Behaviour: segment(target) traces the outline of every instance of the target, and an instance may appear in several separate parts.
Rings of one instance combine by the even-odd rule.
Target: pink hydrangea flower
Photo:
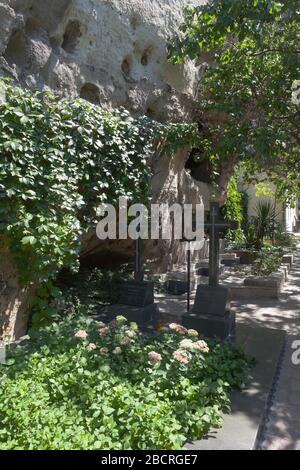
[[[104,322],[100,321],[98,323],[98,327],[101,328],[105,328],[106,326],[106,324]]]
[[[207,353],[209,352],[209,348],[206,342],[202,340],[200,340],[194,343],[194,349],[198,350],[202,352]]]
[[[131,329],[131,330],[138,331],[139,328],[137,323],[135,322],[130,322],[130,325],[129,325]]]
[[[197,331],[193,329],[188,329],[187,333],[189,335],[187,336],[194,337],[198,337],[199,335]]]
[[[87,350],[90,352],[96,349],[96,345],[94,343],[91,343],[87,346]]]
[[[109,351],[107,347],[103,347],[101,348],[100,349],[100,353],[105,354],[107,354]]]
[[[76,332],[74,336],[76,337],[74,338],[82,339],[86,339],[86,338],[88,335],[86,331],[84,330],[80,330]]]
[[[154,351],[152,351],[148,353],[148,357],[150,362],[154,364],[159,363],[162,359],[162,358],[161,354],[158,353]]]
[[[171,330],[176,332],[180,334],[185,334],[189,331],[186,328],[179,324],[175,323],[171,323],[169,326],[169,327]]]
[[[123,346],[127,346],[131,343],[131,339],[129,337],[125,337],[120,340],[120,344]]]
[[[132,339],[132,338],[136,337],[136,332],[132,330],[130,330],[126,332],[127,336]]]
[[[180,349],[187,350],[191,350],[195,348],[195,343],[190,339],[183,339],[179,344]]]
[[[109,332],[109,328],[107,327],[102,327],[104,328],[100,328],[99,333],[101,337],[103,337],[107,336],[108,332]]]
[[[118,355],[122,353],[122,349],[119,347],[117,347],[113,350],[113,354]]]
[[[189,358],[188,354],[184,351],[180,350],[176,350],[173,354],[173,358],[179,362],[185,364],[189,362]]]

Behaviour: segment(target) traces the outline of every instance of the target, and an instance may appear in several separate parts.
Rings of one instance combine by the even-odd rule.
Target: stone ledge
[[[294,255],[292,254],[285,254],[287,255],[283,255],[282,260],[283,263],[287,263],[292,267],[294,263]]]
[[[270,298],[278,299],[284,284],[288,279],[289,270],[287,265],[281,265],[277,272],[274,273],[270,276],[250,276],[244,279],[234,276],[222,280],[223,285],[229,288],[230,292],[230,299],[233,300],[247,299]]]
[[[244,299],[258,299],[263,298],[274,299],[278,299],[280,293],[279,289],[272,287],[245,286],[241,285],[235,285],[225,284],[229,288],[230,294],[230,300],[234,301]]]
[[[253,276],[244,279],[244,286],[264,287],[271,288],[278,288],[280,285],[282,281],[284,275],[283,272],[281,276],[271,276],[267,277]]]

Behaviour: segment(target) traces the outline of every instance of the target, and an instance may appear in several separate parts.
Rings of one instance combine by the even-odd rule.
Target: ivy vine
[[[6,97],[0,104],[0,242],[9,246],[19,269],[21,281],[25,284],[35,281],[43,284],[54,278],[57,272],[63,267],[76,270],[78,264],[81,236],[98,222],[97,210],[102,203],[116,204],[119,197],[126,196],[130,202],[147,202],[149,197],[150,167],[149,158],[158,142],[169,153],[188,143],[193,144],[196,134],[194,124],[175,124],[163,125],[144,117],[133,119],[125,109],[109,112],[80,99],[71,100],[60,100],[48,91],[36,91],[20,88],[2,79],[0,86]]]
[[[152,122],[144,117],[134,120],[125,109],[109,112],[79,99],[71,101],[59,100],[49,92],[31,91],[5,83],[5,100],[0,106],[0,233],[3,242],[8,243],[20,270],[23,282],[48,280],[62,267],[76,268],[80,248],[80,239],[83,233],[97,222],[97,209],[102,202],[115,203],[120,196],[126,196],[133,201],[144,201],[148,198],[149,168],[148,161],[156,128]]]

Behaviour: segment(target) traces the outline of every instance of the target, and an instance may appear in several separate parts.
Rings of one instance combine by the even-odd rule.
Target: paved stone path
[[[300,365],[292,364],[292,355],[295,351],[292,347],[294,340],[300,341],[300,249],[298,248],[294,265],[279,300],[260,300],[256,303],[246,305],[235,301],[234,305],[238,315],[238,321],[251,325],[255,324],[272,328],[285,330],[287,334],[287,342],[273,399],[269,410],[265,430],[259,448],[266,450],[300,450]]]
[[[284,330],[287,334],[286,346],[275,391],[271,405],[269,409],[265,428],[258,448],[269,450],[300,450],[300,365],[293,365],[291,357],[294,351],[291,346],[295,340],[300,341],[300,246],[295,257],[294,265],[279,300],[273,299],[261,299],[247,304],[245,300],[232,303],[237,315],[238,322],[251,326],[260,326]],[[162,294],[156,296],[164,321],[179,321],[182,314],[186,307],[186,301],[185,296],[173,296]],[[193,292],[192,299],[195,293]]]

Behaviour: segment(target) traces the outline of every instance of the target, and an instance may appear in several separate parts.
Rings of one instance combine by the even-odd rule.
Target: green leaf
[[[24,245],[33,245],[37,243],[37,241],[35,237],[33,236],[27,236],[22,238],[21,243]]]

